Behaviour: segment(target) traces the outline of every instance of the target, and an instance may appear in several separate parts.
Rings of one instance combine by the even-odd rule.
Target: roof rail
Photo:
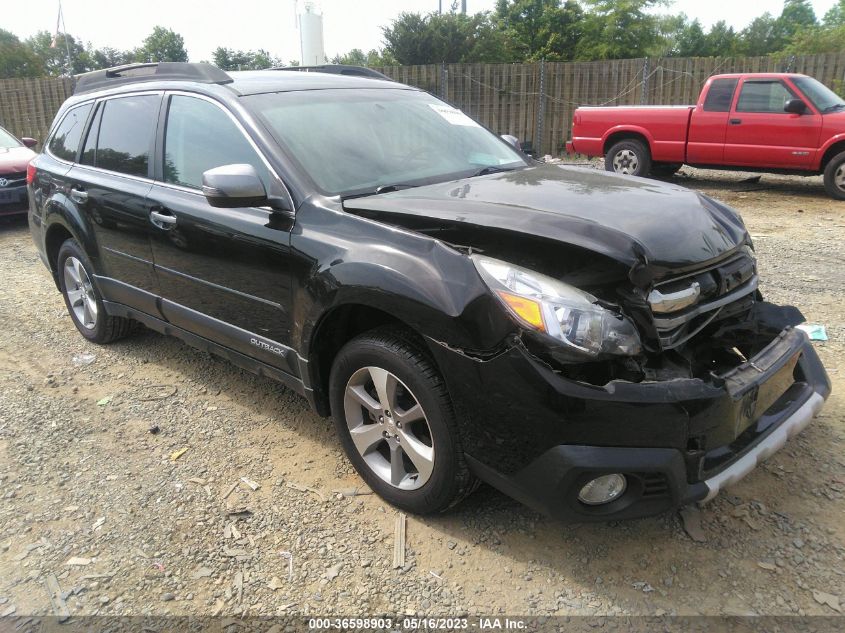
[[[166,62],[130,64],[86,73],[76,76],[74,95],[96,90],[114,87],[126,84],[162,80],[184,80],[204,83],[225,84],[234,81],[227,73],[208,63]]]
[[[299,66],[277,67],[268,70],[286,71],[317,72],[344,75],[365,77],[393,81],[391,78],[378,71],[365,67],[352,65],[334,64],[324,64],[326,65],[308,66]]]

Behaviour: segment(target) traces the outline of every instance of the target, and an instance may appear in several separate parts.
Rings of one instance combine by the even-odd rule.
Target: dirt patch
[[[75,332],[59,295],[36,254],[24,220],[0,224],[0,324],[0,614],[14,608],[14,615],[52,613],[46,579],[55,574],[71,614],[444,614],[837,614],[831,603],[845,606],[845,433],[842,372],[845,347],[845,204],[825,197],[819,180],[770,176],[749,183],[747,175],[685,169],[674,179],[740,209],[755,240],[762,270],[762,292],[773,301],[798,304],[810,322],[825,324],[831,341],[816,344],[835,387],[821,416],[786,448],[700,512],[702,543],[689,538],[676,514],[625,523],[567,526],[546,519],[485,486],[453,512],[434,518],[408,517],[406,567],[392,569],[395,510],[373,495],[341,496],[362,485],[342,454],[329,421],[315,416],[293,392],[150,331],[109,347],[91,346]],[[223,498],[242,476],[261,486],[255,491],[243,482]]]

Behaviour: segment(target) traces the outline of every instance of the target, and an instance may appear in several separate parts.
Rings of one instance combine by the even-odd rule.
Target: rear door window
[[[738,82],[735,77],[730,79],[720,79],[714,80],[711,84],[704,102],[703,107],[704,111],[717,112],[729,112],[732,103],[734,92]]]
[[[64,160],[71,161],[75,160],[86,121],[93,105],[88,103],[69,110],[59,125],[48,145],[49,152],[55,156]]]
[[[98,116],[99,126],[97,130],[92,127],[89,137],[96,133],[95,152],[92,163],[96,167],[134,176],[148,177],[149,173],[150,155],[152,150],[160,100],[159,95],[138,95],[110,99],[101,104],[102,113]],[[86,142],[85,159],[88,165],[90,146],[90,142]]]
[[[794,93],[782,82],[778,80],[768,81],[747,81],[743,84],[737,104],[736,111],[743,112],[776,113],[785,114],[784,107],[786,101],[795,97]]]

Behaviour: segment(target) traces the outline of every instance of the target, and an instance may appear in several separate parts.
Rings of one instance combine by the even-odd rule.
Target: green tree
[[[269,68],[282,65],[279,59],[273,58],[269,52],[263,49],[244,51],[219,47],[212,52],[212,62],[217,66],[223,70],[231,71],[242,70],[256,70]]]
[[[584,0],[587,10],[584,22],[584,35],[579,42],[576,51],[576,57],[583,60],[596,59],[621,59],[645,56],[660,44],[659,17],[650,11],[656,6],[664,4],[663,0]]]
[[[739,37],[732,27],[728,26],[726,21],[722,20],[715,23],[711,28],[707,34],[706,41],[706,55],[716,57],[734,56],[738,54]]]
[[[174,31],[157,25],[151,34],[143,41],[142,45],[136,52],[137,61],[150,62],[188,62],[188,56],[184,44],[184,38]]]
[[[42,76],[44,72],[43,63],[17,36],[6,30],[0,29],[0,78],[17,78]]]
[[[825,14],[823,22],[825,27],[832,27],[845,26],[845,0],[839,0],[838,4],[835,5]]]
[[[740,42],[739,46],[742,54],[752,56],[763,56],[780,50],[784,45],[783,35],[779,19],[774,18],[770,13],[766,12],[756,18],[744,29],[739,34]]]
[[[68,74],[78,74],[91,70],[91,61],[84,46],[70,34],[60,33],[55,36],[48,32],[42,30],[26,40],[25,44],[40,61],[46,74],[52,76],[58,76]]]
[[[584,12],[578,3],[573,0],[567,0],[564,4],[559,0],[498,0],[494,15],[497,25],[506,38],[503,44],[507,49],[507,56],[510,60],[529,61],[544,59],[555,61],[573,60],[576,47],[583,36]]]
[[[385,47],[381,55],[404,65],[437,63],[442,62],[454,63],[461,62],[493,62],[506,60],[504,36],[491,22],[489,14],[481,13],[470,16],[452,12],[441,15],[435,14],[402,13],[390,26],[382,28]]]
[[[93,70],[109,68],[126,64],[133,62],[135,58],[135,51],[123,51],[109,47],[95,49],[89,46],[87,50],[87,54],[90,61],[90,68]]]
[[[367,66],[368,59],[367,55],[362,49],[355,48],[350,51],[342,55],[336,55],[330,60],[332,64],[338,64],[360,66]]]
[[[708,55],[707,39],[706,34],[699,20],[696,19],[691,22],[684,21],[675,37],[675,42],[672,50],[672,54],[680,57],[696,57]]]
[[[402,65],[410,65],[432,63],[443,61],[435,59],[432,39],[433,35],[428,27],[428,16],[424,16],[418,13],[409,13],[403,12],[387,27],[382,27],[385,49]]]
[[[799,31],[815,28],[818,23],[814,12],[809,0],[785,0],[783,10],[777,21],[780,37],[786,42],[790,41]]]

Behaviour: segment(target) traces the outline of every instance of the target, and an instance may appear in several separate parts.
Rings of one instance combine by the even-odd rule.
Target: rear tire
[[[845,152],[841,152],[833,157],[828,163],[824,171],[824,186],[829,196],[837,200],[845,200]]]
[[[634,139],[626,139],[614,144],[605,155],[605,170],[621,174],[645,177],[650,173],[652,162],[648,147],[641,141]]]
[[[125,337],[133,330],[133,322],[125,318],[107,315],[101,296],[92,281],[93,268],[85,252],[75,240],[69,238],[61,245],[57,259],[57,273],[61,292],[72,320],[78,331],[89,341],[99,344],[107,344]]]
[[[428,514],[446,511],[474,490],[475,479],[468,470],[459,438],[455,413],[444,381],[423,347],[406,331],[389,326],[367,332],[347,343],[335,358],[330,377],[329,391],[332,413],[337,432],[348,458],[369,487],[392,505],[416,514]]]

